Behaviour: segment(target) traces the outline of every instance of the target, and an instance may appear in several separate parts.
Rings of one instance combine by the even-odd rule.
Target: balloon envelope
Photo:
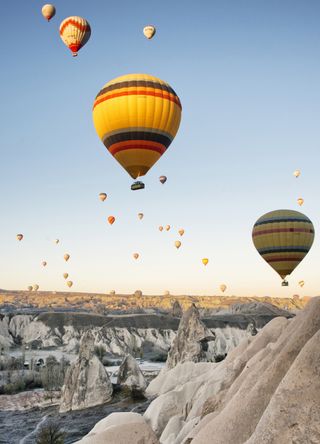
[[[59,239],[55,239],[54,243],[55,241],[55,244],[57,244],[59,243]]]
[[[101,193],[99,194],[99,198],[101,201],[105,201],[107,198],[107,194],[105,193]]]
[[[115,217],[113,216],[109,216],[108,219],[109,224],[111,224],[112,225],[115,221]]]
[[[152,25],[148,25],[144,27],[143,32],[143,33],[147,39],[152,39],[156,32],[156,28]]]
[[[225,292],[225,291],[227,287],[225,284],[221,284],[220,286],[220,290],[223,292]]]
[[[139,254],[138,253],[134,253],[133,255],[134,259],[138,259],[139,258]]]
[[[165,176],[160,176],[159,179],[159,181],[163,184],[167,181],[167,177]]]
[[[169,231],[171,227],[169,226],[171,225],[167,225],[166,227],[166,231]]]
[[[89,24],[86,19],[76,16],[71,16],[62,21],[60,25],[60,36],[62,40],[65,44],[71,51],[73,56],[77,56],[77,52],[87,43],[90,37],[91,33],[91,29]]]
[[[47,262],[45,261],[44,262],[43,260],[42,265],[44,268],[47,264]]]
[[[173,140],[179,128],[181,117],[181,104],[177,95],[169,84],[156,77],[145,74],[130,74],[116,78],[105,84],[96,97],[93,107],[93,122],[98,135],[103,143],[110,153],[128,173],[134,179],[145,175],[166,151]]]
[[[302,206],[304,202],[304,199],[302,198],[298,198],[297,201],[300,207],[301,206]]]
[[[45,4],[42,8],[42,13],[43,17],[49,21],[52,19],[56,12],[56,10],[54,6],[55,5],[49,4]]]
[[[159,231],[163,231],[163,226],[159,226]]]
[[[181,235],[179,236],[183,236],[184,232],[185,232],[184,229],[181,229],[177,232]]]
[[[72,281],[67,281],[67,285],[69,288],[72,287],[73,283]]]
[[[138,213],[138,218],[141,220],[144,216],[144,214],[142,213]]]
[[[65,254],[64,256],[64,260],[67,261],[69,260],[70,256],[69,254]]]
[[[280,276],[283,279],[294,270],[308,253],[314,241],[314,227],[310,219],[302,213],[292,210],[275,210],[267,213],[260,217],[254,225],[252,232],[252,237],[254,245],[258,252],[262,257]]]
[[[203,257],[202,262],[205,266],[208,264],[209,260],[208,258],[204,258]]]
[[[303,287],[305,283],[302,279],[301,281],[298,282],[300,283],[298,283],[300,287]]]
[[[36,291],[39,289],[39,285],[37,284],[36,283],[33,287],[33,290]]]
[[[33,287],[31,286],[29,286],[27,287],[28,291],[32,291]]]
[[[177,249],[179,249],[181,245],[181,242],[179,241],[175,241],[175,245]]]
[[[294,173],[293,173],[296,178],[298,178],[299,177],[301,173],[300,170],[295,170]]]
[[[17,240],[20,241],[22,240],[24,236],[22,235],[24,234],[17,234],[16,237]]]
[[[69,275],[67,274],[69,273],[64,273],[63,275],[64,279],[67,279]]]

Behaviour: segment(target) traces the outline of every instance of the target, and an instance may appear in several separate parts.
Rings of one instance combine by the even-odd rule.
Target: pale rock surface
[[[136,413],[113,413],[97,423],[90,433],[74,444],[155,444],[159,444],[158,440],[151,428],[147,425],[142,416]]]
[[[78,410],[106,403],[111,400],[113,388],[107,373],[102,364],[94,353],[94,338],[91,332],[87,331],[83,336],[81,340],[80,347],[79,356],[77,360],[71,364],[67,371],[62,392],[60,407],[59,412],[65,412],[71,410]]]
[[[123,387],[132,391],[144,392],[147,386],[147,383],[142,372],[139,367],[137,361],[128,353],[123,360],[119,368],[117,380],[117,384],[119,384]]]
[[[181,305],[178,300],[175,300],[173,304],[172,305],[172,316],[176,317],[181,318],[183,314],[183,310]]]
[[[180,362],[182,363],[187,361],[200,362],[209,360],[207,353],[208,349],[208,342],[214,341],[215,337],[213,333],[206,327],[200,319],[200,315],[198,310],[194,304],[182,315],[177,334],[173,341],[172,346],[168,354],[166,365],[167,368],[170,369],[176,366]]]

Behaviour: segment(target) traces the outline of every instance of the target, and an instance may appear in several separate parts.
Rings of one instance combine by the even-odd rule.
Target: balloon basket
[[[289,285],[288,281],[284,280],[284,282],[283,280],[281,285],[284,286],[289,286]]]
[[[144,189],[145,187],[144,183],[139,181],[135,182],[131,185],[131,190],[135,190]]]

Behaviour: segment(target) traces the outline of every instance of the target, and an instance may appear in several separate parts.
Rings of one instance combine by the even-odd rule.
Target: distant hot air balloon
[[[165,176],[160,176],[159,179],[159,181],[163,184],[167,181],[167,177]]]
[[[138,213],[138,218],[141,220],[144,216],[144,214],[142,213]]]
[[[314,240],[314,227],[310,219],[302,213],[292,210],[275,210],[267,213],[260,217],[253,226],[252,237],[254,245],[258,252],[262,257],[280,276],[284,280],[286,276],[290,275],[303,259],[311,248]]]
[[[71,288],[73,284],[73,282],[71,281],[67,281],[66,283],[69,288]]]
[[[29,292],[32,291],[33,287],[32,286],[28,286],[27,288]]]
[[[147,39],[152,39],[156,32],[156,28],[152,25],[148,25],[144,27],[143,32],[143,33]]]
[[[73,56],[77,56],[78,51],[87,43],[90,37],[91,33],[91,29],[89,24],[86,19],[76,16],[71,16],[62,21],[60,25],[60,36],[62,40],[65,44],[71,51]]]
[[[17,234],[16,237],[17,240],[20,241],[22,240],[24,236],[22,235],[24,234]]]
[[[220,290],[224,293],[227,288],[228,287],[224,284],[221,284],[219,288],[220,288]]]
[[[159,231],[163,231],[163,226],[159,226]]]
[[[185,232],[184,229],[181,229],[177,232],[181,235],[179,236],[183,236],[184,232]]]
[[[138,259],[139,258],[139,254],[138,253],[134,253],[133,255],[134,259]]]
[[[129,74],[114,79],[107,83],[97,95],[93,107],[93,122],[98,135],[110,153],[128,173],[134,179],[144,176],[166,151],[173,140],[179,128],[181,117],[181,104],[179,98],[169,84],[153,76],[144,74]],[[138,181],[133,184],[131,188],[136,189],[144,188],[144,184]]]
[[[55,244],[57,244],[59,243],[59,239],[55,239],[54,243],[55,241]]]
[[[69,275],[68,273],[63,273],[64,280],[65,279],[67,279]]]
[[[105,201],[107,198],[107,194],[105,193],[101,193],[99,194],[99,198],[101,201]]]
[[[107,220],[108,220],[109,224],[111,224],[112,225],[115,221],[115,217],[113,216],[109,216]]]
[[[202,262],[205,266],[208,264],[209,260],[208,258],[204,258],[203,257]]]
[[[300,170],[295,170],[293,174],[297,179],[299,177],[301,173]]]
[[[34,286],[33,284],[33,289],[34,291],[38,291],[39,287],[38,283],[37,285],[36,283]]]
[[[302,288],[304,286],[305,282],[306,281],[302,280],[298,282],[299,286]]]
[[[177,249],[179,249],[181,245],[181,242],[179,241],[175,241],[175,245]]]
[[[64,256],[64,260],[67,261],[69,260],[70,256],[70,255],[66,253]]]
[[[300,198],[297,199],[297,201],[300,207],[301,206],[302,206],[304,202],[304,199],[300,197]]]
[[[169,226],[171,225],[167,225],[165,229],[167,230],[165,231],[169,231],[171,227]]]
[[[45,4],[42,8],[42,13],[43,17],[49,21],[53,18],[56,12],[54,5],[50,4]]]
[[[42,261],[42,266],[45,267],[46,267],[47,263],[46,261]]]

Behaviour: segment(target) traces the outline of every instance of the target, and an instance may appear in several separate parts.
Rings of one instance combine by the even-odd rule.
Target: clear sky
[[[319,172],[320,124],[320,2],[316,0],[260,0],[154,1],[56,0],[57,15],[48,24],[40,14],[43,2],[36,0],[1,1],[1,66],[0,73],[1,147],[0,288],[23,289],[37,282],[42,290],[66,290],[62,272],[69,272],[76,291],[107,292],[112,289],[126,293],[140,289],[148,295],[169,290],[174,294],[219,294],[218,286],[223,282],[229,286],[225,294],[286,296],[294,294],[307,295],[319,294],[320,230]],[[145,177],[146,190],[134,192],[130,190],[132,180],[107,151],[96,134],[92,121],[92,105],[96,94],[106,82],[118,76],[135,72],[152,74],[168,82],[179,95],[183,107],[182,120],[178,134],[167,152]],[[301,196],[306,200],[301,209],[314,223],[316,234],[315,242],[309,254],[289,278],[290,287],[283,288],[279,277],[256,252],[251,239],[251,230],[256,219],[266,212],[282,208],[300,209],[295,199]],[[60,22],[69,15],[84,16],[92,27],[91,39],[75,59],[61,41],[58,30]],[[148,41],[142,34],[143,26],[152,23],[158,28],[154,40]],[[179,227],[185,229],[181,248],[177,251],[174,244]],[[171,224],[171,231],[159,233],[157,226]],[[106,192],[109,197],[103,204],[98,199],[99,192]],[[168,176],[167,184],[161,185],[157,178],[163,174]],[[117,220],[112,227],[105,221],[110,214]],[[298,180],[294,178],[293,171],[298,168],[303,172]],[[23,233],[25,238],[21,243],[15,240],[16,233]],[[67,265],[62,258],[66,251],[72,256]],[[206,268],[201,263],[203,256],[211,260]],[[138,262],[131,257],[134,252],[141,253]],[[141,222],[136,215],[141,211],[146,215]],[[297,286],[302,278],[306,283],[303,289]],[[57,247],[53,242],[56,237],[62,240]],[[46,268],[41,267],[41,260],[49,262]]]

